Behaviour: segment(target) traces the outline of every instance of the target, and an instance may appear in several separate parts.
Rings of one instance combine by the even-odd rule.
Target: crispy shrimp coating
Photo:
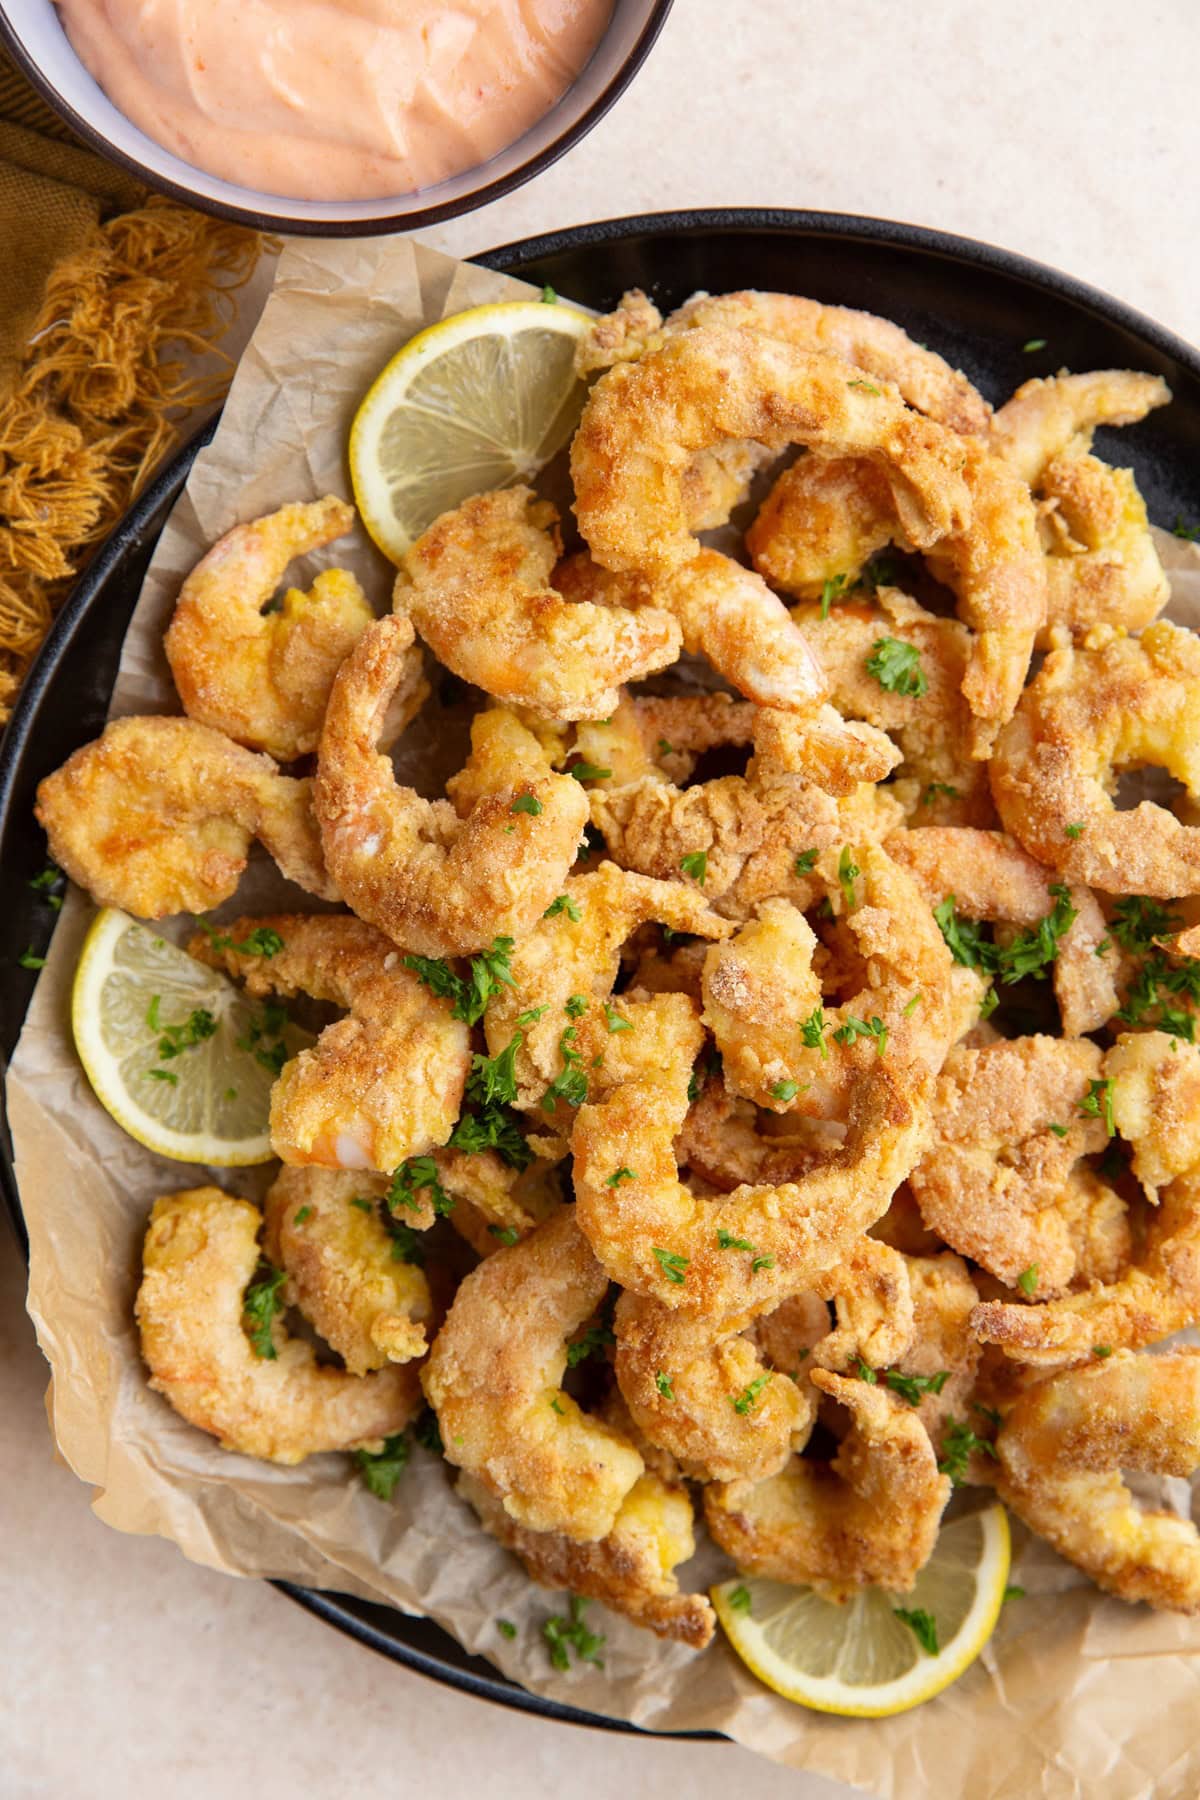
[[[910,871],[931,907],[951,898],[957,913],[973,920],[984,920],[1029,929],[1050,916],[1062,894],[1050,873],[1001,832],[930,825],[899,832],[886,840],[887,853]],[[1057,942],[1053,966],[1053,984],[1066,1037],[1076,1037],[1098,1029],[1113,1017],[1120,1003],[1118,984],[1122,958],[1097,899],[1086,886],[1071,885],[1066,896],[1074,917]]]
[[[1183,783],[1192,799],[1200,798],[1200,641],[1193,632],[1159,620],[1137,640],[1096,633],[1084,649],[1062,646],[1051,651],[998,742],[990,770],[994,798],[1005,827],[1034,856],[1070,881],[1086,883],[1118,896],[1137,893],[1169,898],[1200,892],[1200,828],[1182,825],[1166,808],[1145,800],[1129,810],[1119,810],[1111,797],[1119,769],[1147,764],[1162,768]]]
[[[750,1317],[805,1286],[844,1258],[852,1241],[883,1213],[891,1194],[919,1156],[928,1124],[923,1083],[874,1058],[852,1091],[844,1141],[800,1180],[775,1186],[746,1186],[715,1200],[700,1200],[679,1178],[673,1143],[688,1109],[689,1063],[619,1084],[598,1103],[584,1105],[577,1114],[571,1140],[578,1223],[613,1279],[632,1291],[710,1318]],[[752,1253],[734,1255],[722,1245],[724,1236],[751,1244]]]
[[[982,1352],[971,1326],[972,1311],[980,1297],[964,1261],[949,1251],[933,1255],[905,1255],[913,1312],[911,1337],[905,1350],[894,1360],[900,1375],[926,1378],[945,1376],[943,1381],[921,1393],[914,1410],[935,1445],[941,1443],[944,1429],[952,1418],[967,1416]]]
[[[856,989],[843,1004],[826,1008],[814,957],[818,940],[802,912],[786,899],[767,900],[733,938],[708,953],[704,977],[704,1017],[724,1058],[725,1078],[732,1090],[764,1107],[826,1117],[840,1115],[867,1059],[916,1064],[935,1073],[949,1046],[972,1021],[981,990],[977,975],[955,966],[940,932],[910,876],[877,845],[864,843],[819,854],[813,868],[853,950],[847,984]]]
[[[858,575],[872,556],[891,543],[896,531],[895,516],[886,479],[877,467],[863,458],[829,458],[809,453],[780,474],[744,536],[753,567],[777,588],[801,601],[819,601],[831,582],[836,592]]]
[[[1109,1095],[1115,1128],[1133,1145],[1132,1170],[1152,1202],[1160,1189],[1178,1176],[1200,1168],[1200,1046],[1180,1041],[1162,1030],[1122,1034],[1104,1057],[1104,1076],[1111,1084]]]
[[[740,1185],[775,1185],[797,1179],[820,1160],[826,1148],[809,1120],[793,1115],[784,1119],[756,1108],[752,1103],[734,1094],[720,1075],[707,1080],[683,1123],[676,1145],[679,1163],[720,1191],[727,1192]],[[693,997],[700,1006],[699,991]]]
[[[1008,1413],[996,1440],[998,1493],[1015,1514],[1104,1589],[1125,1600],[1186,1613],[1200,1612],[1200,1538],[1193,1523],[1167,1511],[1139,1507],[1122,1478],[1122,1469],[1189,1477],[1200,1464],[1200,1350],[1182,1347],[1157,1357],[1119,1351],[1096,1365],[1063,1371],[1023,1393]]]
[[[1026,381],[993,417],[990,432],[991,447],[1010,464],[1030,487],[1035,487],[1048,464],[1063,453],[1084,454],[1090,449],[1093,431],[1100,426],[1116,427],[1136,423],[1172,397],[1163,379],[1134,371],[1109,369]]]
[[[284,1162],[390,1173],[406,1158],[445,1143],[458,1117],[471,1061],[469,1027],[452,1016],[450,1001],[434,996],[403,963],[400,951],[381,933],[360,919],[341,915],[274,915],[264,918],[240,918],[227,926],[219,942],[197,933],[187,948],[198,960],[242,978],[249,994],[307,995],[347,1009],[348,1016],[325,1028],[316,1044],[288,1062],[272,1088],[270,1115],[272,1146]],[[262,927],[280,936],[284,947],[268,957],[235,948]]]
[[[80,749],[39,785],[35,814],[48,835],[50,856],[100,905],[121,909],[143,918],[158,918],[181,911],[206,912],[232,895],[245,868],[252,839],[260,840],[289,880],[324,899],[339,897],[325,868],[312,807],[312,782],[283,776],[270,758],[248,751],[207,726],[188,719],[150,716],[111,720],[101,737]]]
[[[562,1208],[520,1243],[490,1256],[462,1282],[421,1376],[425,1392],[436,1413],[447,1459],[477,1478],[502,1504],[505,1514],[533,1532],[560,1532],[577,1542],[594,1542],[612,1531],[622,1504],[643,1471],[642,1457],[618,1432],[581,1410],[559,1385],[567,1362],[566,1341],[590,1318],[607,1292],[608,1278],[577,1227],[572,1209]]]
[[[287,1271],[285,1298],[301,1311],[354,1375],[363,1375],[390,1362],[405,1363],[423,1355],[427,1348],[426,1332],[433,1310],[428,1281],[419,1267],[396,1256],[396,1241],[385,1227],[377,1206],[387,1187],[379,1177],[335,1170],[284,1166],[264,1200],[264,1249],[269,1261]]]
[[[695,1554],[692,1505],[685,1489],[648,1471],[642,1474],[624,1499],[609,1532],[598,1541],[581,1543],[561,1533],[533,1531],[516,1523],[483,1484],[466,1473],[458,1477],[457,1490],[473,1507],[486,1531],[518,1556],[532,1579],[541,1585],[597,1600],[659,1636],[700,1650],[712,1640],[716,1617],[705,1595],[680,1592],[675,1568]]]
[[[552,771],[545,748],[534,732],[515,726],[500,736],[486,713],[481,719],[468,772],[483,789],[464,819],[449,801],[429,801],[396,781],[391,759],[377,749],[390,702],[404,674],[413,628],[406,618],[379,620],[365,633],[337,675],[326,711],[314,795],[325,855],[346,900],[356,912],[408,949],[433,956],[480,951],[498,935],[523,936],[556,895],[576,855],[589,806],[579,782]]]
[[[318,501],[293,504],[225,533],[184,580],[163,645],[187,715],[285,763],[315,749],[331,684],[339,665],[375,616],[356,578],[336,567],[320,573],[307,593],[290,587],[277,611],[264,612],[290,562],[348,533],[354,525],[354,509],[333,495]]]
[[[450,1218],[455,1229],[482,1258],[492,1254],[502,1246],[527,1236],[562,1203],[562,1189],[553,1164],[540,1159],[519,1170],[505,1163],[497,1153],[491,1150],[468,1152],[445,1147],[432,1153],[441,1185],[454,1202]],[[397,1216],[417,1230],[433,1220],[424,1218],[418,1192],[416,1215],[407,1208]]]
[[[988,825],[995,816],[985,766],[971,758],[972,722],[962,690],[970,651],[970,632],[956,620],[930,614],[895,588],[880,588],[873,601],[864,597],[837,604],[824,620],[815,606],[796,609],[792,616],[819,655],[829,679],[833,703],[842,713],[888,732],[902,753],[896,789],[913,824]],[[917,651],[922,693],[884,687],[870,666],[882,640],[904,643]]]
[[[1024,1274],[1043,1296],[1064,1290],[1078,1274],[1077,1236],[1081,1221],[1073,1217],[1066,1190],[1073,1170],[1084,1154],[1102,1151],[1107,1141],[1104,1118],[1079,1111],[1100,1076],[1102,1053],[1092,1041],[1030,1036],[974,1048],[954,1047],[937,1082],[933,1104],[934,1138],[925,1157],[913,1171],[909,1182],[926,1224],[948,1244],[1012,1287]],[[1090,1201],[1110,1214],[1117,1265],[1130,1246],[1124,1205],[1113,1191],[1097,1181]]]
[[[650,604],[633,611],[616,603],[571,602],[548,584],[561,549],[554,508],[520,486],[476,496],[438,518],[407,553],[395,590],[395,609],[406,614],[442,664],[497,698],[553,719],[604,718],[617,706],[620,685],[661,670],[677,660],[680,644],[680,628],[668,613]]]
[[[259,1261],[258,1236],[262,1219],[257,1207],[211,1186],[166,1195],[155,1202],[144,1244],[143,1273],[135,1307],[144,1359],[151,1373],[151,1383],[188,1422],[218,1438],[224,1448],[290,1466],[315,1453],[369,1446],[404,1429],[419,1409],[421,1394],[414,1368],[392,1366],[362,1376],[319,1364],[309,1343],[289,1336],[277,1317],[270,1326],[273,1355],[257,1355],[242,1324],[243,1300]]]
[[[928,1434],[914,1410],[884,1387],[817,1369],[808,1377],[816,1388],[848,1408],[852,1423],[832,1463],[793,1457],[779,1473],[762,1482],[737,1481],[705,1488],[705,1518],[712,1536],[742,1570],[795,1585],[812,1585],[836,1600],[848,1597],[863,1587],[877,1585],[894,1592],[908,1591],[931,1553],[950,1490],[949,1478],[938,1473],[935,1453]]]
[[[548,1086],[564,1071],[563,1033],[574,1026],[576,1036],[566,1044],[582,1056],[581,1038],[586,1035],[590,1054],[582,1059],[587,1069],[594,1055],[640,1055],[653,1019],[666,1020],[667,1014],[653,1010],[639,1032],[626,1032],[609,1024],[607,1004],[619,972],[621,947],[637,927],[654,919],[679,932],[719,939],[732,928],[709,909],[701,892],[681,882],[655,881],[603,862],[596,868],[563,884],[564,904],[545,917],[516,945],[509,962],[514,984],[492,998],[483,1021],[490,1055],[499,1056],[518,1032],[522,1038],[514,1059],[518,1107],[540,1109]],[[689,1036],[688,1067],[699,1048],[697,1025]],[[540,1008],[544,1011],[519,1025],[518,1020]],[[674,1046],[668,1037],[664,1053],[670,1054]],[[599,1040],[592,1049],[592,1032]]]
[[[962,451],[950,434],[908,412],[899,399],[862,380],[852,365],[748,331],[689,329],[640,361],[614,367],[593,387],[571,450],[578,520],[595,560],[611,569],[652,574],[656,602],[677,614],[687,648],[702,651],[738,690],[760,703],[804,711],[826,698],[820,667],[761,578],[713,551],[701,550],[688,525],[682,492],[682,474],[694,452],[731,439],[751,439],[777,449],[792,441],[823,445],[835,453],[868,455],[884,468],[910,535],[924,545],[965,523],[970,503],[958,469]],[[657,419],[653,433],[646,432],[647,414]]]

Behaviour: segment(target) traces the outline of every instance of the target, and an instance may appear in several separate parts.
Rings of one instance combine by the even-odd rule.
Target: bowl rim
[[[197,192],[181,182],[162,175],[113,143],[59,93],[26,47],[23,36],[13,20],[13,0],[0,0],[0,44],[37,93],[92,152],[126,170],[150,189],[204,213],[267,233],[340,238],[405,233],[472,212],[513,192],[557,162],[598,124],[634,80],[662,31],[675,0],[648,0],[647,14],[629,53],[591,104],[554,139],[515,168],[458,198],[400,213],[389,211],[354,219],[325,219],[276,213],[251,205],[241,206]],[[555,104],[560,105],[571,92],[570,86]],[[393,197],[383,196],[380,204],[390,205]]]
[[[791,235],[806,232],[838,242],[856,239],[936,255],[952,266],[963,262],[1009,275],[1084,307],[1179,362],[1200,380],[1200,350],[1136,309],[1062,270],[992,244],[939,229],[862,215],[779,208],[726,207],[619,216],[509,242],[465,259],[502,272],[587,244],[613,243],[650,234],[681,236],[718,229]],[[181,486],[196,454],[216,429],[219,413],[203,423],[162,468],[100,546],[64,602],[20,690],[0,743],[0,837],[7,826],[18,769],[42,698],[63,651],[86,624],[93,599],[167,494]],[[311,1614],[402,1667],[482,1700],[553,1721],[636,1735],[721,1741],[725,1734],[707,1731],[664,1731],[581,1709],[521,1687],[497,1670],[443,1661],[434,1647],[393,1636],[360,1611],[354,1598],[278,1580],[272,1584]],[[0,1212],[7,1214],[24,1256],[28,1252],[5,1109],[0,1103]],[[9,981],[25,983],[28,997],[37,977],[10,971]]]

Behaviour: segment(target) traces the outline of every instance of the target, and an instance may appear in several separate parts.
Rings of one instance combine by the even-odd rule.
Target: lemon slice
[[[149,928],[117,910],[101,910],[87,935],[72,987],[72,1026],[76,1048],[99,1101],[124,1130],[154,1152],[175,1160],[225,1166],[265,1163],[272,1155],[268,1130],[269,1097],[278,1062],[314,1041],[310,1034],[282,1021],[279,1010],[248,999],[224,975],[201,964]]]
[[[742,1576],[711,1589],[711,1597],[731,1645],[748,1668],[779,1695],[813,1709],[846,1716],[881,1717],[903,1712],[939,1694],[971,1664],[991,1635],[1004,1599],[1010,1564],[1010,1538],[1005,1508],[995,1504],[944,1524],[933,1553],[909,1594],[897,1595],[870,1588],[841,1605],[824,1599],[811,1589],[792,1587],[760,1577]],[[895,1608],[928,1615],[936,1626],[938,1650],[930,1655],[911,1626],[896,1616]]]
[[[574,373],[575,346],[592,323],[587,315],[565,305],[523,302],[482,306],[453,316],[418,334],[384,366],[359,408],[350,432],[349,461],[356,504],[370,534],[383,553],[398,564],[409,546],[439,515],[472,495],[533,477],[568,440],[577,424],[587,386]]]

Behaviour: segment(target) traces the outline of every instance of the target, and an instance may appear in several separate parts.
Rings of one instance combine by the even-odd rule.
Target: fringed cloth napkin
[[[139,182],[84,150],[0,53],[0,722],[7,718],[22,678],[73,578],[175,442],[180,418],[220,397],[233,371],[217,347],[264,245],[259,235],[148,195]],[[198,356],[217,372],[194,373]]]

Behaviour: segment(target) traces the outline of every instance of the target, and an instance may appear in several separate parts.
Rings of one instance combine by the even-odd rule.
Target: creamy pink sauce
[[[548,111],[586,64],[612,14],[612,0],[57,0],[74,51],[117,107],[148,135],[190,164],[234,183],[276,195],[316,200],[356,200],[412,192],[479,164],[512,142]]]

